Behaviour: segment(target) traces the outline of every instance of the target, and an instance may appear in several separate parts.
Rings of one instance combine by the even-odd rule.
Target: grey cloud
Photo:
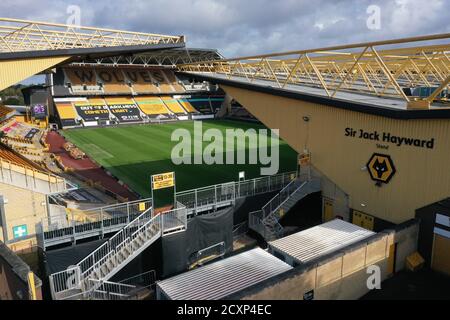
[[[314,0],[286,0],[282,1],[264,0],[130,0],[123,1],[51,0],[34,1],[27,0],[3,0],[0,4],[0,15],[12,17],[61,22],[66,22],[66,7],[72,4],[79,5],[82,10],[82,24],[147,32],[174,34],[185,34],[188,38],[188,45],[192,47],[206,47],[217,48],[227,57],[288,50],[320,47],[332,45],[446,32],[450,32],[450,24],[447,13],[449,0],[342,0],[338,1]],[[367,7],[372,4],[378,5],[381,9],[381,30],[370,30],[366,27]]]

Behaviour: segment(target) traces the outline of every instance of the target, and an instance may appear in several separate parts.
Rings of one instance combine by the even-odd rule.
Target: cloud
[[[52,0],[3,0],[0,4],[0,12],[10,17],[65,23],[68,17],[66,10],[68,5],[78,5],[81,9],[81,24],[86,25],[155,33],[186,35],[189,47],[200,47],[217,48],[227,57],[300,49],[314,48],[333,45],[438,33],[450,32],[450,20],[447,15],[448,3],[444,0],[384,0],[342,0],[338,1],[314,0],[285,0],[281,1],[263,0],[130,0],[123,1]],[[370,5],[378,5],[381,11],[381,27],[378,31],[367,28],[366,22],[369,16],[366,11]]]

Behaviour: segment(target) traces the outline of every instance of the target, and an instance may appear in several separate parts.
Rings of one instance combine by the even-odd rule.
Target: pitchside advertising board
[[[139,108],[135,105],[128,105],[122,104],[124,105],[113,105],[109,106],[110,111],[111,109],[112,114],[118,118],[120,122],[132,122],[141,121],[140,113]]]
[[[175,172],[168,172],[151,176],[151,186],[153,207],[155,211],[161,208],[169,207],[173,209],[175,202],[176,185],[175,182]]]
[[[75,107],[77,112],[83,120],[88,121],[104,120],[108,120],[109,118],[109,111],[107,106],[101,105],[76,105]]]

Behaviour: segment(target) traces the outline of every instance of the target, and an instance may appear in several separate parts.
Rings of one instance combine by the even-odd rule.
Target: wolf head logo
[[[387,165],[386,160],[384,160],[380,161],[379,158],[377,158],[373,165],[373,168],[376,172],[378,178],[381,179],[384,173],[388,170],[388,166]]]
[[[396,173],[396,169],[393,162],[391,157],[388,155],[374,153],[367,164],[368,171],[372,179],[377,182],[377,186],[381,186],[381,183],[387,184]]]

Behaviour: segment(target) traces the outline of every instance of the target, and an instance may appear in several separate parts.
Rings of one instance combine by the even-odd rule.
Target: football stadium
[[[373,271],[379,282],[402,286],[401,279],[430,276],[431,295],[439,296],[450,283],[450,174],[447,169],[450,157],[450,34],[439,34],[232,58],[226,58],[216,49],[191,47],[185,36],[166,35],[6,18],[0,18],[0,91],[38,74],[45,76],[45,84],[23,87],[24,106],[17,107],[0,103],[0,271],[0,300],[329,300],[381,298],[368,283]]]

